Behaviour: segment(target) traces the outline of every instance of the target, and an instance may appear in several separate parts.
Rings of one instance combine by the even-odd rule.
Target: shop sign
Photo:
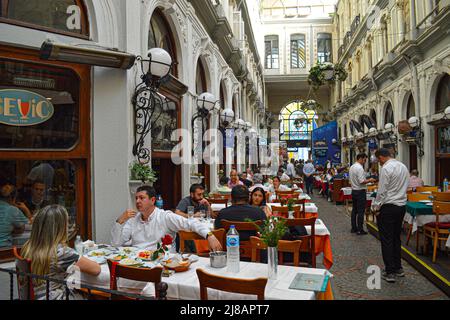
[[[2,124],[14,126],[30,126],[43,123],[52,118],[54,111],[54,106],[48,99],[36,93],[27,90],[9,89],[0,90],[0,123]]]

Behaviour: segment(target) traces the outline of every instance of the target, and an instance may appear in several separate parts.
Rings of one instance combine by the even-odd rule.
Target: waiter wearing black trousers
[[[367,188],[366,184],[377,180],[373,179],[366,179],[366,173],[364,169],[364,165],[369,157],[365,153],[361,153],[357,155],[357,161],[351,167],[349,171],[349,176],[350,182],[352,189],[352,200],[353,204],[351,217],[351,221],[352,227],[351,232],[360,235],[366,235],[367,233],[363,227],[364,218],[364,214],[366,207]]]
[[[382,278],[388,282],[392,283],[396,281],[396,277],[402,277],[405,275],[401,264],[401,234],[402,224],[406,211],[407,195],[407,191],[409,183],[409,174],[408,170],[404,164],[392,158],[390,151],[387,149],[380,149],[375,154],[382,166],[380,176],[377,196],[372,206],[372,210],[377,212],[377,221],[381,243],[383,260],[385,265],[385,269],[382,273]]]

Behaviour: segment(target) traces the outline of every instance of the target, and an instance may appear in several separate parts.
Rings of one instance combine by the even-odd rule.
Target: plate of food
[[[121,261],[129,258],[129,256],[124,254],[115,254],[117,255],[112,255],[108,258],[113,261],[119,262]]]
[[[111,251],[110,251],[106,249],[96,249],[98,250],[93,250],[89,252],[88,251],[88,256],[91,257],[105,257],[111,254]]]
[[[140,266],[144,264],[140,261],[134,259],[128,258],[126,259],[124,259],[119,262],[120,265],[129,266]]]
[[[119,250],[120,252],[125,254],[128,255],[136,253],[137,249],[133,247],[123,247],[119,248]]]
[[[142,260],[145,261],[151,261],[155,259],[152,259],[152,258],[154,251],[152,250],[146,250],[138,252],[137,257]]]
[[[161,263],[163,267],[165,267],[167,269],[172,270],[176,272],[184,272],[188,270],[191,264],[191,261],[188,259],[184,259],[180,260],[176,259],[169,259],[165,261],[164,261]]]

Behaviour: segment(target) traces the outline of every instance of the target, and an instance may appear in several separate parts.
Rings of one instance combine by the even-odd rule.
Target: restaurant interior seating
[[[240,279],[224,277],[210,274],[206,272],[201,269],[197,269],[196,272],[199,280],[200,288],[200,296],[201,300],[208,300],[208,293],[207,289],[209,288],[227,292],[245,294],[253,295],[257,296],[257,300],[264,300],[265,289],[267,282],[268,278],[244,279]]]
[[[167,294],[168,285],[161,281],[163,267],[156,267],[149,269],[137,268],[129,266],[124,266],[110,260],[107,261],[110,272],[110,290],[118,290],[117,282],[117,278],[122,278],[131,280],[136,281],[147,282],[151,282],[155,284],[155,300],[167,300],[166,296]],[[111,300],[136,300],[130,298],[126,296],[126,292],[124,290],[124,295],[111,294]],[[138,290],[134,291],[126,291],[129,293],[136,294],[140,294],[142,290]]]
[[[289,211],[287,206],[272,206],[271,208],[272,210],[272,214],[275,216],[280,216],[286,218],[288,218],[288,213]],[[294,211],[294,218],[298,219],[301,218],[305,218],[305,211],[304,206],[295,206],[293,207]]]
[[[302,241],[300,240],[289,241],[283,240],[279,240],[277,249],[278,253],[278,258],[279,264],[283,265],[285,264],[284,259],[284,253],[291,253],[293,256],[293,265],[298,267],[300,264],[300,252]],[[252,248],[252,255],[251,262],[261,262],[261,258],[260,251],[267,249],[267,245],[263,243],[263,242],[260,238],[251,236],[250,240]]]
[[[429,223],[424,226],[425,247],[424,245],[425,252],[423,253],[427,254],[428,246],[430,238],[433,246],[433,251],[432,262],[435,263],[436,262],[437,250],[438,246],[442,248],[441,244],[446,241],[450,234],[450,223],[439,223],[439,215],[449,214],[450,210],[450,202],[434,201],[433,206],[433,212],[436,217],[436,222]]]

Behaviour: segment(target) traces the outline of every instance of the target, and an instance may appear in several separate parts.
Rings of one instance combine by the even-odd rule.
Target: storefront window
[[[441,127],[437,129],[438,131],[438,152],[441,153],[446,153],[450,154],[450,126],[446,126],[448,127]]]
[[[66,150],[74,148],[79,138],[79,79],[72,70],[57,68],[5,59],[0,59],[0,149],[17,150]]]
[[[2,188],[2,192],[0,202],[0,206],[14,206],[18,208],[27,222],[25,224],[25,231],[17,233],[11,228],[11,234],[6,234],[3,224],[0,233],[0,247],[4,248],[8,246],[15,245],[22,246],[29,237],[32,224],[32,220],[39,210],[47,205],[56,204],[64,206],[67,210],[69,214],[69,235],[74,234],[77,229],[76,185],[75,168],[71,162],[63,160],[59,161],[11,160],[0,160],[0,180],[9,182],[10,188]]]
[[[46,30],[87,36],[89,35],[88,28],[87,17],[84,6],[82,1],[72,0],[0,0],[1,18],[6,19],[10,22]]]

